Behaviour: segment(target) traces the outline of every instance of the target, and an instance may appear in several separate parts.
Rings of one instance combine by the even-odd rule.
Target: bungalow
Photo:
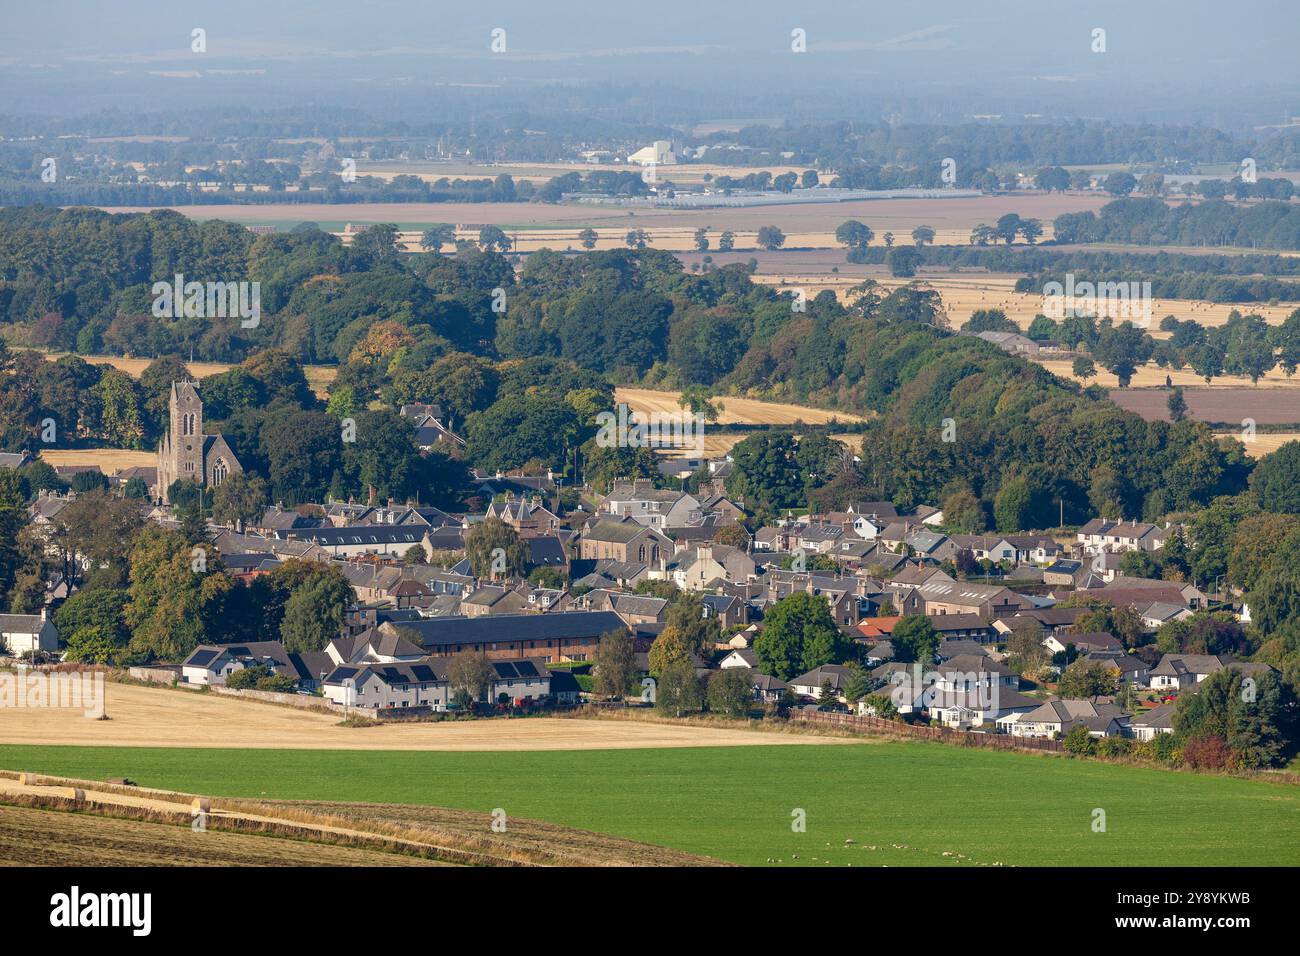
[[[1232,655],[1211,655],[1165,654],[1158,663],[1149,673],[1150,687],[1157,690],[1185,690],[1195,686],[1209,676],[1231,665],[1240,664]]]
[[[302,689],[313,689],[335,665],[331,657],[325,652],[290,653],[278,640],[225,645],[199,645],[181,664],[181,678],[183,683],[201,686],[224,686],[231,675],[240,670],[254,666],[266,666],[277,676],[293,679]]]
[[[823,685],[829,683],[837,699],[842,702],[852,671],[844,665],[825,664],[792,679],[789,683],[791,690],[798,696],[817,700],[821,697]]]
[[[1122,656],[1125,650],[1123,642],[1109,633],[1101,632],[1076,633],[1063,629],[1045,636],[1042,645],[1054,654],[1064,652],[1068,645],[1073,645],[1079,653],[1101,656]]]
[[[1055,699],[1041,704],[1038,708],[1016,719],[1004,718],[998,720],[999,728],[1015,737],[1052,739],[1062,737],[1077,725],[1085,726],[1092,737],[1123,736],[1128,725],[1129,716],[1107,698],[1089,699]]]
[[[59,644],[59,636],[54,624],[49,618],[47,609],[43,607],[37,615],[9,614],[0,614],[0,646],[5,647],[10,655],[17,656],[47,652],[57,652]]]
[[[786,696],[790,689],[788,684],[776,677],[755,672],[750,674],[756,700],[767,703],[776,703]]]
[[[750,669],[755,669],[758,665],[756,653],[750,648],[734,649],[721,659],[718,664],[719,669],[745,668]]]
[[[1130,729],[1133,738],[1139,741],[1150,741],[1160,734],[1173,734],[1173,718],[1176,711],[1176,700],[1162,704],[1132,719]]]
[[[1108,654],[1088,654],[1083,658],[1087,664],[1099,664],[1114,672],[1118,681],[1136,687],[1145,686],[1148,679],[1149,667],[1146,663],[1135,655],[1125,654],[1117,656]]]
[[[1046,585],[1069,587],[1074,585],[1077,576],[1083,567],[1083,563],[1079,560],[1063,558],[1059,558],[1043,569],[1043,580]]]

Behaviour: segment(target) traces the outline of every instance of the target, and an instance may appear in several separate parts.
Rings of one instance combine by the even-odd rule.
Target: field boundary
[[[418,825],[404,825],[315,812],[298,807],[232,798],[207,798],[184,793],[0,769],[0,781],[14,781],[8,786],[0,785],[0,804],[190,826],[201,816],[207,829],[374,850],[472,866],[552,866],[579,865],[563,854],[511,846],[489,839],[478,839]],[[727,865],[720,860],[684,853],[694,865]],[[635,865],[631,856],[613,865]],[[664,850],[656,845],[640,844],[647,849]]]
[[[912,725],[871,716],[795,710],[789,718],[797,723],[825,724],[866,733],[886,733],[922,739],[937,740],[962,746],[1004,750],[1022,750],[1040,752],[1063,752],[1061,741],[1037,738],[1018,738],[1007,735],[974,733],[946,727]]]

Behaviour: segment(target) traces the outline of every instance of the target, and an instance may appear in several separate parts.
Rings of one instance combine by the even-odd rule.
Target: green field
[[[748,864],[823,865],[1295,865],[1300,862],[1300,787],[1057,758],[956,748],[936,744],[891,742],[850,745],[494,753],[305,751],[0,746],[0,767],[94,779],[127,776],[144,786],[240,797],[428,804],[485,811],[500,807],[508,814],[599,831]],[[806,833],[791,832],[793,809],[806,810]],[[1094,807],[1106,812],[1106,833],[1092,832]]]

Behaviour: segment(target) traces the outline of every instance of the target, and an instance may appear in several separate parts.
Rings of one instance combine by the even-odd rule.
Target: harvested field
[[[566,827],[509,817],[504,832],[495,832],[493,813],[425,807],[417,809],[398,806],[247,801],[205,797],[204,826],[191,840],[200,845],[207,836],[231,834],[278,837],[282,843],[350,849],[380,858],[357,860],[357,864],[415,861],[440,864],[501,865],[683,865],[710,862],[700,857]],[[35,808],[190,828],[195,793],[101,784],[93,780],[40,776],[33,782],[8,771],[0,771],[0,806]],[[69,793],[72,786],[80,792],[75,799]],[[257,865],[283,865],[275,861]]]
[[[466,238],[486,223],[519,230],[519,249],[578,247],[577,233],[587,226],[612,235],[603,237],[608,245],[617,245],[631,227],[648,230],[654,247],[672,250],[693,249],[692,234],[699,226],[708,226],[716,235],[725,229],[736,232],[738,245],[751,244],[760,226],[775,224],[786,233],[788,246],[835,248],[834,231],[843,220],[860,219],[881,236],[887,231],[904,238],[919,224],[935,227],[939,244],[967,243],[971,228],[980,223],[993,223],[1006,212],[1041,219],[1050,239],[1052,219],[1063,213],[1099,209],[1108,197],[1078,194],[1029,194],[955,199],[898,199],[721,209],[630,209],[614,206],[525,203],[435,203],[198,205],[175,207],[178,212],[195,219],[220,219],[252,225],[286,226],[309,220],[337,232],[348,222],[361,226],[388,222],[413,233],[433,223],[447,222],[464,226]],[[111,212],[146,212],[143,207],[105,207]]]
[[[117,356],[84,355],[80,357],[91,364],[108,364],[138,379],[154,359]],[[333,381],[337,373],[337,368],[333,366],[309,366],[302,366],[305,377],[317,395],[325,397],[329,383]],[[192,374],[199,378],[222,373],[236,366],[232,364],[211,362],[192,361],[185,363]],[[68,353],[51,352],[46,354],[50,360],[54,360]]]
[[[23,708],[5,710],[0,725],[0,744],[67,744],[138,747],[215,747],[380,750],[508,751],[766,745],[802,745],[842,742],[838,738],[766,733],[755,730],[545,717],[392,724],[366,728],[340,726],[340,716],[202,692],[107,682],[107,722],[86,718],[79,709]]]
[[[799,422],[810,424],[822,424],[835,420],[842,422],[863,421],[863,417],[844,412],[836,412],[805,406],[775,403],[735,397],[723,397],[713,400],[723,408],[716,426],[731,424],[793,424]],[[645,413],[679,413],[686,411],[678,403],[679,393],[625,387],[620,387],[615,390],[615,401],[627,404],[634,411]]]
[[[193,833],[189,826],[22,806],[0,805],[0,857],[7,866],[362,866],[446,866],[438,861],[366,849],[289,840],[278,837],[216,831]]]
[[[1247,455],[1253,458],[1261,458],[1275,451],[1284,444],[1300,440],[1300,432],[1257,432],[1253,439],[1242,443]],[[1220,437],[1228,437],[1240,440],[1242,436],[1240,432],[1220,432],[1215,434]]]
[[[1215,376],[1208,387],[1203,378],[1189,368],[1178,370],[1170,368],[1162,369],[1150,363],[1138,368],[1130,383],[1130,389],[1165,388],[1167,376],[1174,386],[1183,386],[1189,400],[1192,388],[1204,392],[1228,392],[1239,393],[1262,392],[1271,394],[1300,388],[1300,376],[1288,377],[1277,367],[1261,378],[1258,386],[1253,385],[1248,377],[1231,375]],[[1059,377],[1082,382],[1072,373],[1072,359],[1038,359],[1039,363]],[[1117,377],[1098,366],[1096,375],[1088,384],[1099,384],[1119,391]],[[1287,418],[1283,422],[1300,421],[1300,418]],[[1255,415],[1256,420],[1263,423],[1265,418]]]
[[[155,452],[126,449],[42,449],[39,457],[53,467],[97,465],[105,475],[113,475],[127,467],[155,467],[159,458]]]
[[[974,312],[983,309],[1000,309],[1023,329],[1027,329],[1036,315],[1044,311],[1043,295],[1017,292],[1013,288],[1020,275],[1014,274],[968,272],[955,274],[945,269],[921,270],[915,280],[902,280],[890,277],[882,267],[839,265],[840,273],[833,275],[815,272],[765,272],[763,259],[753,281],[779,288],[804,288],[809,298],[826,289],[832,290],[843,300],[848,289],[871,277],[888,289],[896,288],[908,281],[921,281],[940,293],[952,327],[960,328]],[[1271,306],[1260,303],[1219,304],[1199,301],[1153,298],[1149,332],[1156,340],[1169,337],[1158,328],[1160,320],[1171,313],[1181,319],[1190,318],[1207,327],[1225,325],[1232,310],[1261,315],[1270,324],[1281,324],[1300,304],[1288,303]],[[807,263],[812,253],[801,257]],[[716,256],[715,264],[723,264]],[[1117,314],[1117,321],[1126,318]]]
[[[1300,424],[1300,389],[1294,388],[1188,388],[1184,390],[1189,416],[1197,420],[1238,425],[1243,419],[1251,418],[1259,425],[1279,425]],[[1116,404],[1149,420],[1168,420],[1167,400],[1170,393],[1164,388],[1111,389],[1109,396]],[[1262,440],[1267,436],[1259,432],[1255,439]]]
[[[464,162],[439,163],[429,162],[413,162],[407,163],[362,161],[357,164],[357,176],[372,176],[389,182],[398,175],[415,176],[427,182],[434,182],[442,178],[482,179],[508,175],[515,179],[543,184],[553,178],[570,173],[608,172],[640,174],[641,167],[624,163],[530,163],[526,162],[481,164]],[[700,186],[707,181],[705,177],[730,176],[738,179],[754,172],[770,172],[774,177],[789,172],[801,174],[808,166],[726,166],[713,164],[693,163],[659,167],[658,173],[660,178],[678,185]]]

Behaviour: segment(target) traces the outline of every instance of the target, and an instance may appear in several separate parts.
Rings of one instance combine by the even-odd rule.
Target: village
[[[855,501],[843,511],[795,513],[758,524],[727,486],[735,464],[726,456],[702,461],[693,492],[672,488],[673,460],[662,460],[661,479],[619,479],[602,496],[586,489],[577,508],[564,511],[553,474],[473,474],[475,499],[490,502],[482,513],[454,513],[416,504],[339,502],[272,507],[237,528],[205,522],[202,533],[224,574],[245,587],[288,566],[333,569],[346,581],[348,597],[339,628],[312,647],[266,639],[199,644],[179,658],[132,662],[129,675],[149,682],[281,699],[290,694],[353,715],[405,720],[537,711],[586,705],[664,708],[674,715],[708,710],[729,716],[812,719],[818,714],[851,715],[1023,740],[1150,741],[1173,732],[1177,701],[1223,670],[1251,684],[1273,668],[1240,661],[1222,648],[1251,621],[1243,596],[1177,575],[1143,576],[1152,559],[1187,551],[1183,526],[1094,518],[1070,534],[949,534],[942,509],[927,504],[900,510],[887,501]],[[56,625],[61,605],[77,592],[55,573],[38,614],[0,614],[0,639],[13,663],[49,665],[80,660]],[[113,476],[111,485],[145,482],[151,494],[132,502],[142,523],[176,530],[182,519],[160,490],[179,472],[167,437],[159,453],[160,469],[132,468]],[[27,509],[30,526],[52,541],[77,494],[41,491]],[[403,407],[430,441],[457,442],[435,405]],[[197,390],[173,387],[173,428],[192,431]],[[1200,648],[1185,639],[1200,624],[1209,624],[1219,640]],[[212,485],[226,479],[225,458],[206,474]],[[22,467],[29,456],[8,455],[0,467]],[[61,468],[65,479],[92,468]]]

